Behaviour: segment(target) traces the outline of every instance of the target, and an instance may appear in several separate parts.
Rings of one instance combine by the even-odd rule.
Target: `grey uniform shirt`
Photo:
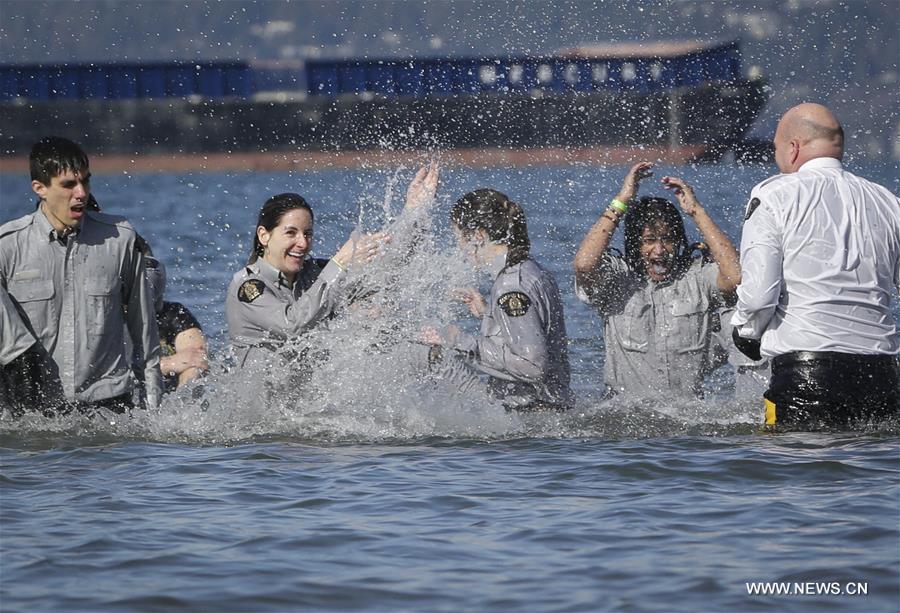
[[[342,274],[341,269],[332,261],[306,259],[293,284],[288,283],[282,274],[262,258],[255,262],[244,267],[233,276],[226,298],[226,316],[230,338],[239,365],[243,366],[256,357],[261,350],[269,354],[274,344],[279,344],[308,330],[327,317],[333,312],[338,296],[338,281]]]
[[[603,319],[606,357],[604,378],[607,386],[617,392],[641,396],[673,393],[680,396],[698,395],[706,369],[715,310],[724,305],[723,297],[717,286],[718,266],[714,263],[705,263],[701,258],[695,259],[681,276],[656,283],[630,267],[623,258],[606,253],[600,263],[599,282],[589,290],[576,284],[576,293],[581,300],[595,307]]]
[[[516,408],[539,404],[567,407],[572,403],[570,388],[570,370],[567,351],[567,339],[562,303],[558,287],[552,275],[530,259],[505,268],[505,256],[501,256],[493,263],[492,272],[495,277],[483,317],[479,337],[461,333],[453,347],[475,368],[491,376],[491,386],[508,407]]]
[[[78,228],[63,244],[42,211],[38,211],[0,226],[0,281],[23,315],[23,320],[46,353],[47,367],[51,375],[47,391],[53,393],[52,385],[67,401],[94,402],[130,393],[133,389],[132,356],[126,347],[126,328],[136,348],[135,359],[143,374],[148,406],[157,406],[160,398],[159,341],[152,297],[145,278],[143,256],[136,247],[136,232],[124,218],[87,211]]]
[[[5,366],[35,344],[36,340],[27,327],[9,296],[5,287],[0,286],[0,366]]]

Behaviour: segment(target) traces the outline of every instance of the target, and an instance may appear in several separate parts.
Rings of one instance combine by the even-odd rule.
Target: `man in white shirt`
[[[766,425],[808,429],[856,427],[863,421],[878,421],[900,412],[900,377],[898,365],[900,338],[891,305],[891,293],[900,283],[900,200],[887,189],[845,171],[840,161],[843,154],[843,129],[828,108],[817,104],[802,104],[789,110],[779,122],[774,139],[776,162],[781,173],[755,186],[747,208],[741,243],[742,282],[738,289],[738,303],[732,320],[735,344],[750,357],[773,357],[771,381],[765,395]]]

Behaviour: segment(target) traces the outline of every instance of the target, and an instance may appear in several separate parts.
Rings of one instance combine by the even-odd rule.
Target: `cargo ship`
[[[714,44],[692,42],[582,46],[543,56],[520,56],[310,60],[295,63],[231,62],[102,63],[51,65],[0,65],[0,136],[5,160],[24,155],[40,135],[57,134],[79,141],[90,154],[108,158],[143,156],[218,159],[243,155],[295,160],[340,155],[354,157],[436,151],[470,152],[469,160],[492,150],[505,159],[610,160],[637,155],[674,161],[714,161],[739,146],[768,99],[764,79],[746,77],[737,41]]]

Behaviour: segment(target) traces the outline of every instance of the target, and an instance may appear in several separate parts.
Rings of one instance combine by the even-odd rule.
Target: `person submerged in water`
[[[482,319],[480,335],[465,334],[455,324],[442,328],[426,327],[420,340],[435,347],[436,353],[450,352],[474,368],[488,375],[491,391],[510,410],[559,410],[568,408],[572,403],[566,331],[560,294],[553,276],[530,257],[530,245],[525,215],[521,207],[494,189],[480,189],[464,195],[453,207],[450,216],[452,227],[467,260],[478,269],[487,271],[493,279],[488,302],[474,289],[461,290],[457,297],[467,304],[472,314]]]
[[[623,393],[640,396],[652,394],[700,395],[703,378],[707,370],[713,327],[718,320],[717,309],[734,304],[736,287],[740,281],[740,270],[736,248],[701,206],[689,185],[679,178],[663,177],[663,186],[674,192],[681,210],[693,220],[702,234],[712,261],[692,257],[682,217],[675,205],[663,198],[651,197],[636,198],[640,182],[651,175],[652,164],[641,161],[630,168],[619,192],[582,241],[574,261],[577,294],[579,299],[595,307],[603,319],[606,356],[604,376],[608,394]],[[624,258],[608,250],[614,231],[625,219]]]
[[[181,303],[165,301],[164,297],[167,279],[165,265],[149,252],[145,256],[145,272],[153,294],[161,348],[160,368],[162,372],[165,392],[171,392],[198,378],[209,369],[207,358],[207,343],[200,324],[188,308]]]

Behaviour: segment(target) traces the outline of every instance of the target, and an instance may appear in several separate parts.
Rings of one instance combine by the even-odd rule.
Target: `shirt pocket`
[[[647,353],[650,345],[650,336],[651,316],[649,312],[652,307],[647,303],[639,303],[631,302],[626,305],[623,313],[619,318],[621,345],[623,350],[632,352]]]
[[[118,288],[118,283],[111,283],[109,279],[102,277],[87,277],[85,281],[85,291],[87,312],[85,317],[88,331],[93,334],[102,334],[108,325],[120,327],[124,325],[124,318],[121,312],[116,310],[115,306],[118,302],[116,295]]]
[[[53,313],[53,299],[55,295],[55,289],[52,281],[43,279],[24,281],[10,281],[7,288],[9,293],[19,305],[33,330],[40,338],[47,335],[49,323],[54,320]]]
[[[709,304],[706,298],[695,300],[680,298],[674,300],[671,305],[671,322],[670,339],[674,341],[673,345],[675,353],[691,353],[703,350],[707,344],[709,336]]]

